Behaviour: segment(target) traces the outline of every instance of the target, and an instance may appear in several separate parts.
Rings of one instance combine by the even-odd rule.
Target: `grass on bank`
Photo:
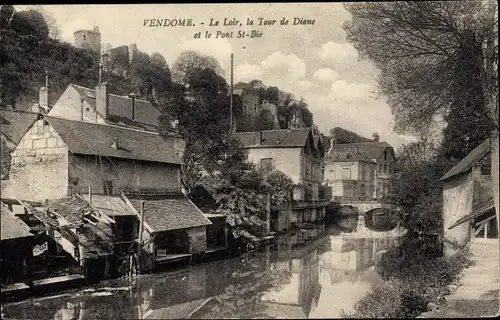
[[[471,265],[469,250],[465,249],[451,257],[440,257],[433,254],[417,254],[411,249],[405,250],[412,241],[407,241],[405,245],[389,250],[382,258],[376,269],[386,281],[373,287],[372,291],[356,303],[353,314],[344,313],[343,318],[413,318],[428,310],[429,303],[439,304],[441,297],[449,293],[448,285],[455,283],[460,277],[462,270]]]

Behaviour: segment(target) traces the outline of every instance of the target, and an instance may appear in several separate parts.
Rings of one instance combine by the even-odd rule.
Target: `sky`
[[[114,47],[135,43],[140,51],[150,54],[158,52],[164,56],[171,67],[182,51],[193,50],[212,56],[217,59],[225,71],[226,80],[230,81],[230,54],[234,53],[234,83],[258,79],[268,86],[275,86],[294,95],[297,99],[304,98],[314,116],[314,122],[325,135],[331,128],[339,126],[369,138],[377,131],[383,141],[387,141],[396,148],[414,139],[410,136],[396,134],[392,131],[394,118],[384,98],[376,94],[378,70],[367,60],[360,60],[357,51],[347,40],[342,24],[351,17],[341,3],[254,4],[170,4],[118,5],[57,5],[41,7],[53,16],[61,31],[61,40],[73,43],[73,32],[80,29],[92,29],[95,25],[99,27],[102,43],[108,43]],[[144,26],[146,19],[191,19],[194,26],[158,27]],[[236,38],[239,29],[249,33],[253,30],[263,32],[260,38]],[[292,25],[295,18],[314,20],[314,25]],[[225,18],[231,21],[237,18],[243,25],[222,26]],[[215,38],[217,31],[234,33],[232,38]],[[259,18],[266,20],[276,20],[275,25],[258,26]],[[209,26],[211,19],[219,21],[219,26]],[[289,19],[288,25],[280,25],[281,18]],[[201,40],[193,37],[198,31],[202,33]],[[255,21],[253,26],[247,25],[247,18]],[[212,38],[205,38],[205,31],[212,33]],[[27,6],[16,6],[16,10],[25,10]]]

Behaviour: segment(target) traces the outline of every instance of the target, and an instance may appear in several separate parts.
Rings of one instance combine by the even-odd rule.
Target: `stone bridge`
[[[364,201],[360,200],[340,200],[339,203],[342,206],[351,206],[357,209],[359,215],[364,215],[375,209],[384,207],[390,210],[394,210],[395,208],[393,205],[383,204],[375,200],[368,200]]]

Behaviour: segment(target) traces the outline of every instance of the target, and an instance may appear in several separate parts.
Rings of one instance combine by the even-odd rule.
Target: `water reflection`
[[[322,236],[324,226],[289,233],[279,238],[275,245],[242,257],[208,263],[170,272],[145,276],[131,283],[127,280],[114,280],[61,297],[40,299],[16,304],[5,305],[3,312],[7,318],[54,319],[69,320],[82,319],[169,319],[192,318],[303,318],[340,317],[342,309],[349,311],[358,299],[367,293],[373,283],[382,281],[373,268],[384,251],[392,245],[397,244],[397,236],[394,232],[384,233],[367,230],[362,220],[356,223],[355,232],[348,233],[338,226],[330,229]]]

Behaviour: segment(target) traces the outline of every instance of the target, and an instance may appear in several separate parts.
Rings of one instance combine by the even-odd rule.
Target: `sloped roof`
[[[250,132],[243,132],[235,133],[234,136],[240,140],[245,148],[277,147],[304,147],[310,134],[312,138],[311,128],[296,128],[298,129],[280,130],[266,130],[262,131],[262,141],[259,145],[260,131]],[[278,135],[280,142],[278,145]]]
[[[86,215],[89,219],[91,213],[96,213],[93,207],[83,198],[76,196],[68,196],[63,198],[49,201],[45,208],[55,212],[61,216],[74,226],[78,226],[78,240],[85,248],[85,257],[94,258],[100,256],[113,254],[113,231],[112,224],[97,220],[92,224],[87,222],[83,219]]]
[[[173,138],[163,139],[159,134],[145,131],[116,126],[76,121],[46,116],[47,121],[53,126],[56,131],[72,153],[129,159],[177,164],[181,164],[182,158],[181,151]],[[112,148],[115,138],[118,143],[119,149]]]
[[[346,153],[349,149],[354,150],[361,154],[365,154],[369,159],[376,159],[380,157],[387,148],[390,148],[392,153],[393,151],[392,146],[386,142],[363,142],[361,143],[337,144],[336,143],[332,151],[339,153]]]
[[[361,154],[355,151],[352,150],[350,151],[339,153],[335,152],[330,156],[332,157],[327,160],[327,163],[342,162],[363,162],[372,164],[376,164],[375,162],[363,154]]]
[[[92,212],[93,208],[83,199],[76,196],[68,196],[62,198],[49,201],[45,208],[50,209],[48,210],[55,212],[61,216],[71,224],[75,225],[79,225],[83,224],[82,220],[84,216]]]
[[[144,222],[155,232],[184,229],[202,226],[211,224],[210,220],[188,199],[184,195],[172,196],[150,196],[141,198],[128,195],[126,196],[137,212],[141,211],[141,201],[144,200]]]
[[[39,114],[25,111],[18,111],[0,110],[0,122],[1,132],[10,140],[17,145],[21,140],[24,135],[35,121],[37,120]]]
[[[0,240],[8,240],[29,237],[35,236],[30,232],[30,228],[20,219],[14,215],[14,213],[9,210],[5,205],[1,204],[0,208],[1,220],[1,231]]]
[[[494,213],[494,199],[490,198],[477,206],[473,209],[471,213],[459,219],[453,224],[447,229],[451,229],[465,222],[480,216],[486,213],[492,209]]]
[[[119,196],[96,195],[92,195],[92,204],[91,202],[92,207],[101,213],[111,217],[116,216],[136,216],[135,212],[129,208],[128,204]]]
[[[126,96],[122,96],[111,94],[109,94],[109,111],[110,115],[108,120],[119,123],[121,122],[126,125],[133,125],[146,128],[144,129],[152,129],[158,126],[158,118],[160,117],[161,113],[155,106],[148,101],[139,99],[135,99],[134,106],[134,122],[132,119],[132,98]],[[79,94],[92,108],[96,109],[95,89],[91,89],[73,84],[70,84]]]
[[[471,170],[475,163],[479,161],[489,154],[491,150],[491,146],[489,138],[482,143],[474,149],[464,158],[456,165],[447,172],[440,180],[441,181],[447,180],[457,175],[468,172],[470,170]]]

